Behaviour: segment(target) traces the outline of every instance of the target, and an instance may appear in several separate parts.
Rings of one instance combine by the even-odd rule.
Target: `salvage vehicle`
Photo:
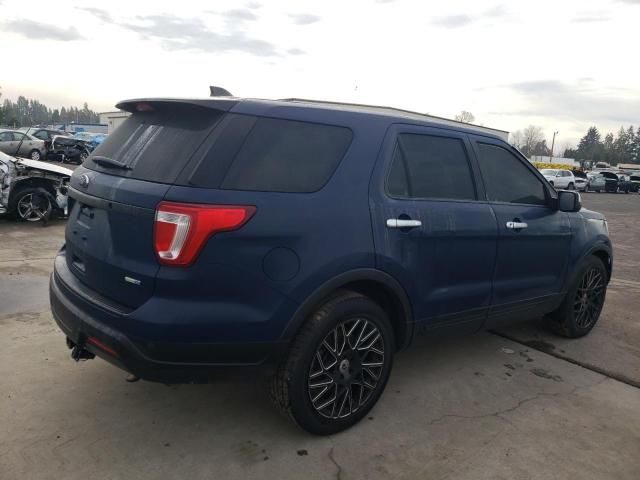
[[[33,136],[33,135],[15,130],[0,130],[0,152],[4,152],[5,154],[20,157],[26,157],[38,161],[44,159],[47,153],[47,147],[44,141]]]
[[[615,172],[618,178],[617,192],[629,193],[632,189],[633,186],[629,175],[623,172]]]
[[[594,172],[594,173],[603,177],[605,181],[605,186],[604,191],[608,193],[617,193],[619,190],[619,186],[620,180],[618,176],[614,172],[603,170],[604,171]]]
[[[29,159],[16,158],[0,152],[0,214],[13,214],[22,220],[31,222],[46,221],[55,213],[66,214],[67,202],[67,187],[73,171],[63,167]]]
[[[81,164],[90,154],[90,150],[85,141],[66,136],[56,136],[52,139],[51,148],[47,156],[47,160],[56,160],[62,163],[74,163]]]
[[[589,178],[587,187],[585,191],[594,191],[598,193],[605,191],[606,187],[606,180],[604,176],[598,173],[599,174],[589,174]]]
[[[586,191],[589,181],[587,176],[584,172],[578,171],[573,172],[573,173],[575,181],[575,189],[578,191]]]
[[[330,434],[346,429],[365,417],[384,391],[396,353],[420,337],[451,333],[469,333],[515,321],[546,316],[549,328],[571,339],[588,334],[599,319],[612,269],[612,248],[604,215],[583,209],[579,192],[554,189],[524,156],[502,139],[473,126],[444,123],[430,117],[396,109],[294,99],[277,101],[233,98],[149,99],[122,101],[116,108],[132,113],[72,174],[69,190],[71,208],[62,249],[56,257],[49,288],[52,313],[75,360],[100,357],[139,378],[167,383],[209,381],[221,370],[273,365],[272,396],[279,409],[310,433]]]
[[[88,150],[91,152],[107,137],[107,134],[102,133],[82,132],[76,132],[72,138],[83,141]]]

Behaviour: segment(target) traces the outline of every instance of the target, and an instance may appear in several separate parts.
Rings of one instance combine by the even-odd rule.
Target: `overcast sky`
[[[87,102],[96,111],[112,110],[117,100],[142,96],[207,96],[209,84],[223,86],[238,96],[269,98],[299,97],[389,105],[451,118],[462,109],[472,111],[478,123],[512,132],[531,124],[541,125],[548,136],[558,129],[557,148],[576,141],[592,123],[605,131],[618,129],[622,125],[640,125],[640,0],[540,0],[427,2],[418,0],[228,1],[43,1],[0,0],[0,83],[4,97],[16,99],[19,94],[39,99],[51,107]]]

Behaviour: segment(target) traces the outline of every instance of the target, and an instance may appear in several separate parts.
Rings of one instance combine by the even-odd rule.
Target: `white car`
[[[549,182],[552,185],[557,189],[565,189],[572,190],[576,189],[576,180],[573,173],[569,170],[551,169],[542,169],[541,172],[543,175]]]

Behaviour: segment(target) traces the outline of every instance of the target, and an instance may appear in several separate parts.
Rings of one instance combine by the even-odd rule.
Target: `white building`
[[[120,111],[113,111],[111,112],[105,112],[99,113],[100,123],[107,125],[107,133],[110,134],[121,124],[122,124],[127,117],[130,116],[130,112]]]

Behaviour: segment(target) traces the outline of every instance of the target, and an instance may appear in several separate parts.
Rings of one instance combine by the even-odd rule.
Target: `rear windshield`
[[[219,137],[209,152],[190,177],[189,184],[199,187],[273,192],[308,193],[321,189],[332,175],[346,152],[352,140],[352,131],[344,127],[288,120],[240,115],[230,115],[229,121],[222,128]]]
[[[202,143],[222,116],[223,112],[207,108],[172,106],[171,108],[157,111],[136,113],[130,117],[100,144],[83,165],[87,168],[125,177],[162,183],[173,183],[195,151]],[[106,167],[93,161],[93,157],[105,157],[125,165],[127,168]]]

